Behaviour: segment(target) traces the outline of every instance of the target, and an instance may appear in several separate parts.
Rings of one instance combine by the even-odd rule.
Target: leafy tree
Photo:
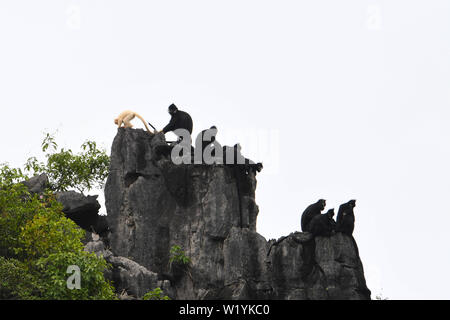
[[[70,151],[59,150],[60,152],[47,154],[47,164],[28,159],[25,172],[36,174],[44,172],[48,174],[53,190],[48,190],[42,194],[31,194],[25,186],[18,182],[26,180],[27,176],[21,169],[12,168],[5,164],[0,165],[0,299],[116,299],[112,284],[104,278],[103,272],[110,267],[103,258],[84,251],[82,242],[85,232],[63,214],[61,204],[56,201],[54,191],[61,191],[71,187],[87,191],[95,185],[101,185],[106,177],[109,160],[103,151],[98,151],[94,142],[86,142],[82,147],[85,152],[75,155]],[[81,289],[68,289],[67,280],[70,276],[67,272],[68,266],[77,266],[81,273]],[[45,152],[50,148],[56,151],[57,145],[52,136],[47,135],[41,148]]]
[[[20,246],[20,238],[22,230],[26,223],[32,219],[35,215],[46,211],[45,205],[42,202],[37,196],[31,196],[28,192],[27,188],[22,184],[11,184],[11,181],[19,180],[22,177],[17,176],[4,179],[0,178],[0,255],[7,256],[13,256]],[[13,172],[4,165],[0,168],[0,172]]]
[[[0,299],[33,299],[38,291],[38,279],[35,278],[34,274],[29,273],[26,266],[23,262],[16,259],[10,258],[10,259],[0,256]]]
[[[102,258],[97,257],[94,253],[90,253],[83,251],[72,252],[64,251],[51,254],[41,258],[36,263],[36,270],[40,275],[41,279],[40,284],[40,298],[48,300],[58,299],[71,300],[108,300],[116,298],[112,285],[104,279],[103,270],[108,268],[106,261]],[[80,288],[69,289],[67,286],[67,280],[70,274],[66,273],[69,266],[77,266],[81,272],[81,281]]]
[[[6,164],[0,164],[0,185],[5,186],[9,186],[25,179],[26,177],[20,168],[11,168]]]
[[[27,258],[38,258],[61,252],[78,252],[83,250],[83,245],[79,240],[85,235],[85,231],[77,227],[74,227],[73,221],[62,216],[59,211],[46,210],[45,212],[34,215],[34,217],[25,223],[21,230],[19,238],[20,247],[16,251],[24,254]]]
[[[46,159],[46,163],[38,161],[36,157],[30,157],[25,164],[25,170],[33,175],[47,173],[52,190],[57,191],[66,191],[71,188],[76,189],[80,192],[88,191],[94,188],[102,188],[107,177],[110,160],[105,150],[98,149],[95,141],[87,141],[81,145],[82,152],[76,154],[70,149],[61,148],[58,152],[58,145],[53,135],[47,133],[41,145],[42,151],[45,155]]]

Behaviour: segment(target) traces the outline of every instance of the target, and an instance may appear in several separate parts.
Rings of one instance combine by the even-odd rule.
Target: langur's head
[[[334,207],[333,209],[329,209],[326,214],[328,217],[328,218],[332,219],[335,213],[334,211]]]
[[[318,202],[320,205],[321,210],[323,210],[325,208],[326,204],[326,200],[322,199],[321,198]]]
[[[168,108],[168,111],[170,115],[171,115],[175,114],[178,110],[178,109],[175,104],[171,104]]]
[[[356,200],[350,200],[348,203],[350,207],[354,208],[356,205]]]

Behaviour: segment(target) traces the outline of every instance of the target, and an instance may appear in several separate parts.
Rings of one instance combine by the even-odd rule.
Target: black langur
[[[326,200],[322,199],[320,199],[315,203],[308,206],[304,211],[301,217],[301,227],[303,232],[310,232],[309,224],[313,218],[317,215],[320,215],[321,213],[324,209],[326,205]]]
[[[234,166],[242,169],[243,172],[247,174],[253,170],[255,174],[263,169],[263,163],[256,163],[249,159],[244,157],[241,152],[241,145],[238,143],[232,147],[224,146],[223,149],[223,164]]]
[[[350,201],[341,205],[340,206],[338,212],[336,224],[336,231],[339,232],[349,235],[352,235],[354,228],[355,219],[354,212],[354,208],[356,205],[356,200],[350,200]]]
[[[334,209],[330,209],[324,214],[320,214],[313,217],[309,224],[309,228],[311,233],[315,236],[324,236],[328,237],[332,235],[334,230],[335,230],[336,224],[336,223],[333,218],[335,213],[334,214]]]
[[[186,130],[191,134],[192,134],[193,126],[193,122],[191,116],[187,113],[178,109],[174,104],[171,104],[168,109],[169,114],[171,115],[171,119],[169,123],[164,127],[162,131],[164,134],[168,132],[177,130],[178,129],[182,129]]]
[[[262,164],[257,165],[252,161],[244,157],[241,153],[241,148],[240,144],[235,144],[233,147],[223,146],[222,151],[222,161],[224,165],[230,169],[236,183],[238,199],[239,199],[240,225],[243,228],[247,228],[255,223],[256,217],[251,216],[247,213],[253,211],[249,209],[249,203],[248,196],[252,193],[254,181],[254,175],[251,174],[253,169],[252,166],[258,166],[259,170],[255,170],[254,174],[262,169]],[[217,159],[219,157],[216,153]]]

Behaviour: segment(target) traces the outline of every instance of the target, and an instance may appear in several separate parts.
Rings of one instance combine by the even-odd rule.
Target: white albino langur
[[[126,110],[121,113],[115,120],[114,118],[114,122],[119,128],[123,125],[124,128],[132,128],[133,126],[130,121],[136,117],[140,119],[142,121],[148,132],[153,134],[154,133],[150,130],[142,116],[141,117],[138,113],[128,110]]]

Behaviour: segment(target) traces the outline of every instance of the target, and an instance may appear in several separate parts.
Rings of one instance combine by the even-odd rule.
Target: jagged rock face
[[[174,165],[164,150],[167,146],[163,134],[151,135],[142,130],[120,128],[112,144],[110,173],[105,188],[105,194],[108,224],[110,228],[109,243],[114,254],[128,258],[158,274],[159,279],[170,279],[172,287],[172,299],[353,299],[369,298],[366,291],[362,266],[351,237],[336,235],[330,238],[312,238],[306,234],[291,235],[278,242],[268,241],[256,232],[256,218],[259,211],[255,201],[256,180],[253,172],[247,175],[229,166],[219,165]],[[192,261],[188,270],[177,272],[170,264],[170,248],[175,245],[180,246]]]
[[[84,243],[91,241],[93,232],[103,237],[107,235],[109,228],[107,224],[106,217],[98,214],[99,210],[101,206],[97,200],[97,196],[86,196],[80,193],[73,191],[69,191],[65,192],[56,193],[56,199],[63,204],[63,211],[67,217],[76,223],[80,227],[86,231],[86,235],[82,241]]]
[[[112,266],[111,270],[107,270],[105,276],[106,278],[114,283],[116,291],[120,294],[126,292],[126,296],[130,299],[141,297],[149,291],[148,288],[160,287],[169,294],[171,294],[171,290],[169,281],[160,281],[157,274],[148,270],[144,267],[133,261],[127,258],[118,256],[114,256],[110,250],[106,249],[103,241],[92,241],[86,244],[85,251],[92,252],[98,256],[102,256]]]
[[[268,260],[271,272],[275,298],[280,299],[312,300],[325,299],[370,299],[370,292],[366,286],[362,264],[359,258],[358,249],[352,237],[338,233],[328,237],[317,237],[313,238],[311,234],[297,232],[272,242],[268,254]]]
[[[97,200],[97,196],[85,196],[80,193],[73,191],[68,191],[66,192],[61,192],[56,194],[57,201],[63,203],[63,211],[67,217],[74,221],[78,225],[85,230],[92,231],[97,224],[98,217],[98,212],[100,208],[100,205]]]
[[[31,178],[27,180],[22,182],[28,189],[30,193],[33,193],[38,194],[42,193],[46,190],[45,189],[49,187],[49,183],[48,176],[44,173],[39,175],[38,175]]]
[[[76,223],[80,227],[87,231],[86,236],[83,240],[84,243],[89,242],[91,238],[91,232],[95,232],[101,235],[106,235],[108,228],[106,218],[105,216],[100,216],[98,213],[101,206],[97,200],[97,196],[86,196],[80,193],[73,191],[69,191],[65,192],[60,192],[56,194],[56,198],[63,206],[63,211],[67,217]],[[46,189],[50,187],[48,176],[44,173],[22,182],[28,189],[30,193],[40,194],[44,193]]]

